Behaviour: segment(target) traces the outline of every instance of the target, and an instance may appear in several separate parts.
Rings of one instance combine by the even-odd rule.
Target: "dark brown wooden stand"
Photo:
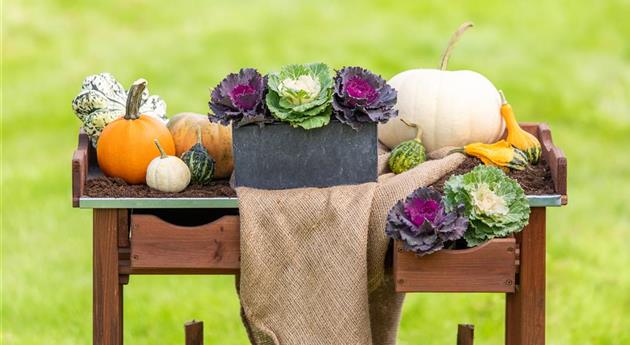
[[[123,345],[123,286],[128,284],[130,275],[141,274],[238,274],[240,265],[239,250],[239,225],[238,216],[229,215],[223,216],[209,223],[197,226],[179,226],[165,221],[153,214],[136,214],[130,209],[93,209],[93,345]],[[153,210],[156,214],[163,215],[162,210]]]
[[[93,345],[123,345],[123,286],[129,283],[130,275],[145,274],[219,274],[238,275],[240,266],[239,219],[236,210],[206,209],[119,209],[93,208]],[[496,239],[476,248],[454,251],[446,250],[421,258],[400,250],[400,244],[396,242],[394,252],[394,270],[396,277],[396,291],[403,292],[493,292],[506,294],[505,343],[509,345],[543,345],[545,341],[545,265],[546,207],[533,207],[528,226],[514,238]],[[562,196],[562,204],[566,203],[566,160],[559,149],[552,145],[549,128],[541,123],[522,126],[538,136],[543,146],[543,155],[550,165],[557,193]],[[73,206],[78,207],[84,194],[85,181],[94,161],[86,135],[80,135],[78,148],[73,157]],[[195,339],[191,344],[199,344],[201,325],[192,324],[187,327],[188,339]],[[472,344],[472,329],[460,328],[461,344]]]
[[[394,271],[397,292],[485,292],[506,294],[505,327],[505,344],[510,345],[541,345],[545,343],[545,243],[546,225],[545,221],[546,207],[534,207],[531,212],[529,223],[524,230],[513,238],[492,240],[481,246],[464,250],[444,250],[426,257],[418,258],[414,254],[403,251],[400,243],[395,243],[394,262]]]
[[[516,237],[520,247],[520,270],[518,276],[517,287],[514,292],[506,295],[505,341],[507,345],[545,344],[545,290],[546,276],[545,272],[546,266],[546,208],[532,208],[529,225]]]
[[[97,345],[123,344],[123,285],[127,283],[129,276],[119,275],[119,241],[124,242],[124,224],[119,224],[126,221],[126,216],[120,210],[104,209],[97,209],[93,213],[93,344]]]
[[[171,224],[154,215],[146,214],[134,214],[128,209],[94,209],[93,238],[93,345],[123,345],[123,288],[129,281],[129,276],[136,274],[238,274],[240,264],[238,254],[238,216],[224,216],[210,223],[193,227],[185,227]],[[511,262],[514,267],[515,281],[505,280],[501,284],[485,283],[475,280],[475,262],[484,260],[483,251],[476,251],[474,256],[465,255],[471,279],[468,284],[462,284],[462,277],[438,288],[432,285],[422,291],[468,292],[473,291],[500,292],[505,289],[512,291],[506,293],[506,345],[544,345],[545,329],[545,208],[533,208],[529,224],[516,238],[515,243],[508,242],[518,259]],[[486,270],[501,277],[505,274],[494,270],[495,266],[500,266],[502,261],[498,260],[496,265],[487,265]],[[457,261],[439,260],[446,263],[456,266]],[[491,250],[509,250],[500,246]],[[443,267],[441,272],[453,272]]]

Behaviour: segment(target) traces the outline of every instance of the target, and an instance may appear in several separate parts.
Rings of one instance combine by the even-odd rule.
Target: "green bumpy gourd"
[[[517,170],[524,170],[528,166],[530,158],[528,154],[516,148],[514,148],[514,155],[513,160],[509,162],[507,166],[510,168]]]
[[[215,161],[202,144],[201,130],[199,126],[197,129],[197,143],[194,145],[187,151],[182,154],[181,158],[188,167],[191,173],[191,184],[208,185],[212,180],[215,168]]]
[[[417,128],[417,133],[414,139],[402,142],[391,151],[388,161],[388,165],[391,171],[397,174],[399,174],[413,168],[422,163],[426,160],[426,154],[424,146],[423,146],[420,138],[422,133],[420,127],[415,124],[410,124],[401,119],[408,126]]]

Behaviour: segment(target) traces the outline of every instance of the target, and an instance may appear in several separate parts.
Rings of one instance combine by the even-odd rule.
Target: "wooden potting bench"
[[[221,274],[238,275],[240,264],[238,201],[234,198],[177,198],[173,199],[127,198],[90,198],[85,195],[85,183],[88,178],[99,175],[95,154],[86,135],[80,132],[78,147],[74,154],[72,163],[73,191],[73,206],[93,210],[93,345],[119,345],[123,343],[123,287],[129,283],[130,275],[149,274]],[[545,299],[546,207],[566,205],[567,199],[567,163],[562,151],[553,145],[550,131],[546,124],[522,124],[524,129],[537,136],[543,145],[543,157],[550,164],[556,194],[541,196],[527,196],[532,207],[529,224],[522,232],[511,238],[493,240],[476,248],[454,251],[446,250],[420,258],[400,250],[399,243],[394,246],[394,268],[397,292],[493,292],[506,294],[505,343],[509,345],[541,345],[545,343]]]

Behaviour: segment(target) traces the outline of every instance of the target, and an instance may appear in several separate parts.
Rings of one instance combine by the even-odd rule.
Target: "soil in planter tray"
[[[111,178],[102,176],[86,180],[86,195],[92,197],[99,197],[120,198],[124,197],[131,198],[201,198],[224,197],[235,197],[236,193],[229,185],[229,180],[213,180],[209,186],[191,185],[187,187],[184,191],[177,193],[168,193],[162,192],[152,189],[145,184],[139,185],[130,185],[120,178]]]
[[[517,170],[510,170],[506,175],[517,180],[523,189],[526,195],[542,195],[555,193],[552,177],[548,164],[542,157],[537,165],[529,165],[526,169],[521,171]],[[445,176],[432,185],[438,192],[443,192],[444,183],[452,175],[460,175],[468,172],[478,165],[483,164],[478,158],[472,157],[467,157],[452,173]]]
[[[217,180],[212,182],[210,186],[190,185],[183,191],[179,193],[165,193],[152,189],[146,185],[130,185],[121,179],[101,176],[94,178],[88,179],[86,183],[86,195],[92,197],[102,197],[119,198],[123,197],[134,198],[202,198],[225,197],[235,197],[236,193],[229,185],[229,180]],[[507,174],[518,181],[527,195],[535,195],[554,194],[554,187],[548,164],[543,159],[536,165],[532,165],[522,171],[512,170]],[[432,185],[438,192],[443,192],[444,183],[452,174],[463,174],[471,170],[476,166],[482,164],[479,159],[472,157],[467,157],[463,163],[450,174],[442,178]]]

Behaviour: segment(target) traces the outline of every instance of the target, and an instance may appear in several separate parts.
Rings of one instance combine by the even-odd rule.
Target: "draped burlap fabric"
[[[387,213],[396,201],[402,199],[418,187],[429,185],[459,165],[464,159],[459,153],[444,157],[446,150],[431,154],[433,159],[403,174],[396,175],[386,172],[387,151],[379,149],[379,183],[323,188],[308,188],[285,190],[261,190],[243,187],[237,188],[241,223],[241,261],[240,294],[244,322],[251,342],[256,345],[323,344],[366,345],[384,345],[395,344],[403,296],[395,293],[391,272],[385,263],[389,241],[384,232]]]

